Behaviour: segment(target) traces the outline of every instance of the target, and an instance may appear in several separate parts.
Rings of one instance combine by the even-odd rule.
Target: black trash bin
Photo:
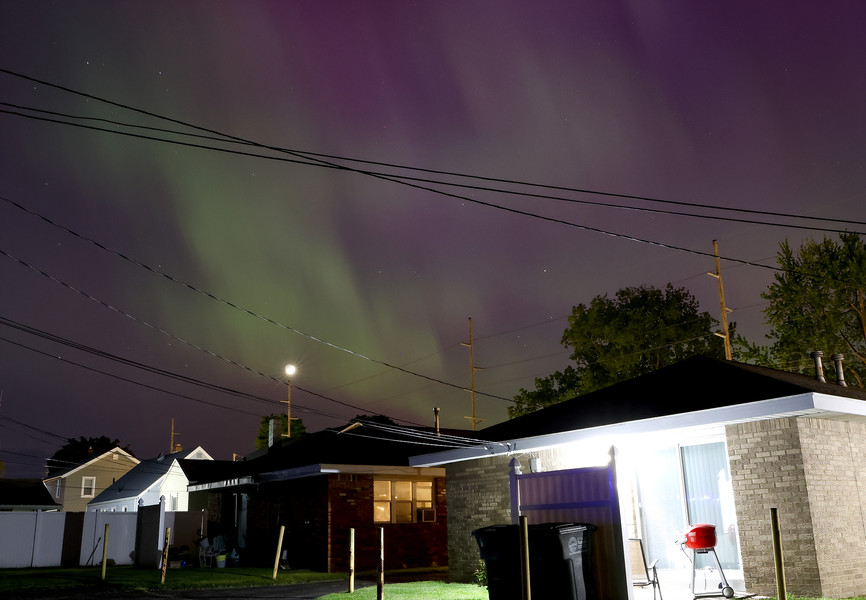
[[[555,598],[567,600],[591,600],[595,598],[595,589],[592,571],[592,534],[597,528],[590,524],[560,523],[549,523],[529,526],[530,550],[530,581],[533,598]]]
[[[489,600],[521,600],[520,541],[518,525],[495,525],[475,530],[472,533],[478,544],[480,555],[486,566]]]
[[[531,593],[534,599],[577,600],[593,600],[595,590],[591,572],[591,535],[597,528],[590,524],[559,523],[529,525],[528,531]],[[519,527],[515,525],[495,525],[473,531],[479,547],[480,554],[487,568],[489,600],[521,600],[522,581],[521,576]]]

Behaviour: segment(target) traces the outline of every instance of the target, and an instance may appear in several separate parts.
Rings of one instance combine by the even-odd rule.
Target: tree
[[[770,302],[764,312],[771,330],[768,336],[772,342],[768,347],[751,345],[749,356],[752,360],[787,370],[810,373],[814,367],[809,351],[822,350],[828,357],[836,353],[846,354],[846,372],[852,377],[846,377],[848,383],[862,388],[866,379],[866,246],[859,235],[845,232],[836,239],[826,238],[822,241],[806,240],[795,253],[786,240],[781,245],[776,259],[782,271],[776,274],[773,282],[762,297]]]
[[[389,417],[384,415],[380,415],[376,414],[372,415],[363,414],[359,414],[351,419],[350,423],[355,422],[364,422],[364,421],[386,425],[395,426],[399,425]]]
[[[112,449],[121,447],[121,443],[116,439],[112,440],[104,435],[98,438],[80,436],[77,440],[73,438],[68,438],[67,443],[56,452],[48,461],[48,477],[74,466],[82,464]],[[121,449],[135,457],[128,445]]]
[[[262,417],[257,435],[255,448],[260,449],[268,446],[269,428],[269,423],[272,418],[275,422],[274,435],[275,441],[279,439],[282,433],[286,431],[286,426],[288,419],[288,415],[284,413],[279,415],[273,414]],[[301,419],[292,418],[291,438],[299,438],[306,434],[306,428]]]
[[[536,389],[532,391],[521,389],[508,411],[510,418],[662,368],[694,355],[701,354],[724,358],[724,344],[715,334],[718,322],[706,312],[701,312],[697,300],[684,288],[675,288],[669,284],[663,290],[646,286],[623,288],[613,298],[603,295],[595,297],[588,306],[583,304],[574,307],[569,318],[569,327],[564,331],[561,343],[571,350],[570,358],[575,364],[544,378],[536,379]]]

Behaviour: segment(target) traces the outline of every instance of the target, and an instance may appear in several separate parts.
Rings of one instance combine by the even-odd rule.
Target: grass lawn
[[[59,590],[91,587],[109,589],[147,590],[170,589],[174,590],[283,585],[316,581],[346,579],[347,575],[338,573],[332,574],[302,570],[278,571],[276,580],[272,580],[273,570],[266,568],[217,568],[209,569],[187,568],[167,570],[165,584],[160,583],[161,571],[157,569],[139,569],[128,566],[108,567],[105,581],[101,580],[101,567],[66,568],[0,569],[0,597],[9,592],[26,589],[44,589]]]
[[[386,584],[384,588],[384,597],[388,600],[489,600],[487,588],[472,584],[465,584],[447,583],[439,581]],[[354,594],[340,593],[323,596],[320,600],[375,600],[377,596],[377,586],[373,586],[355,590]]]

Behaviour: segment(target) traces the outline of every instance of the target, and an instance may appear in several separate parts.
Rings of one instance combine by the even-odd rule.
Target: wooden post
[[[161,579],[161,583],[164,584],[165,580],[168,560],[168,556],[170,537],[171,528],[166,528],[165,541],[163,551],[162,562]]]
[[[348,559],[349,563],[349,587],[348,592],[353,594],[355,585],[355,532],[354,528],[349,528],[349,555]]]
[[[787,598],[783,558],[781,539],[778,515],[778,508],[770,508],[772,533],[773,550],[775,567],[777,590],[777,598]]]
[[[282,544],[283,539],[285,530],[285,526],[281,526],[278,538],[278,542],[277,546],[273,570],[273,579],[276,580],[280,557]]]
[[[384,600],[384,528],[380,527],[379,534],[379,556],[378,567],[377,590],[377,600]]]
[[[531,600],[530,580],[528,528],[528,521],[526,515],[520,515],[519,520],[520,554],[521,570],[522,596],[523,600]]]
[[[104,581],[106,577],[107,557],[107,549],[109,529],[109,525],[107,522],[104,529],[102,566],[101,579]]]

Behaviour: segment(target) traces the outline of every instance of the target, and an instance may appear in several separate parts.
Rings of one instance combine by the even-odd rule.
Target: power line
[[[3,73],[127,110],[219,136],[215,137],[116,121],[111,119],[73,115],[2,102],[0,104],[20,109],[68,118],[101,122],[119,126],[143,129],[216,141],[228,141],[275,151],[314,161],[319,165],[375,176],[468,188],[473,189],[624,209],[703,218],[726,220],[765,225],[817,230],[840,233],[840,230],[826,229],[738,219],[728,219],[706,215],[655,210],[631,206],[615,205],[537,194],[528,194],[515,191],[419,178],[408,177],[392,173],[388,174],[352,168],[330,162],[334,160],[451,177],[592,195],[727,212],[826,222],[866,225],[865,221],[860,221],[741,208],[663,199],[647,196],[564,186],[560,186],[411,166],[314,152],[264,144],[121,103],[5,69],[0,69]],[[25,114],[8,112],[18,116],[36,118]],[[69,125],[76,125],[65,121],[52,121]],[[120,133],[116,131],[95,128],[110,133]],[[308,162],[302,164],[315,165]]]
[[[60,224],[8,198],[0,196],[0,199],[41,220],[126,261],[197,293],[251,316],[331,348],[351,355],[401,372],[465,391],[464,387],[390,363],[386,361],[374,358],[307,333],[232,302],[175,277],[161,270],[136,260],[93,239]],[[96,299],[36,268],[0,249],[0,253],[72,290],[77,292],[105,307],[138,321],[138,319],[119,310],[107,303]],[[234,364],[231,360],[219,356],[161,330],[143,321],[148,326],[174,338],[183,343]],[[502,400],[508,399],[478,391],[478,394]],[[273,377],[264,375],[275,381],[280,381]],[[260,375],[265,374],[254,372]]]
[[[138,369],[176,379],[192,385],[237,396],[271,405],[280,405],[277,401],[217,385],[193,378],[113,355],[107,352],[94,349],[10,320],[0,317],[0,325],[5,325],[44,339],[72,347],[82,351],[131,366]],[[78,367],[146,388],[219,408],[259,417],[259,414],[215,403],[175,392],[140,382],[98,369],[48,353],[0,336],[0,340]],[[366,411],[366,408],[340,401],[306,389],[299,386],[294,388],[317,397],[357,410]],[[304,412],[332,418],[341,418],[337,415],[297,403],[298,409]],[[253,372],[281,384],[280,380],[250,369]],[[397,419],[408,423],[417,424],[403,419]]]
[[[547,220],[613,236],[646,243],[650,241],[611,232],[508,207],[462,195],[454,194],[419,184],[439,185],[464,189],[550,200],[633,211],[748,224],[831,233],[855,233],[859,235],[866,235],[862,232],[812,226],[719,216],[614,204],[497,188],[451,182],[357,169],[334,163],[324,162],[314,158],[312,162],[300,152],[244,141],[240,138],[228,141],[274,150],[306,159],[300,160],[241,151],[108,129],[41,117],[0,109],[1,113],[47,122],[66,125],[135,138],[252,157],[323,168],[330,168],[365,175],[418,189],[504,211],[511,212],[538,219]],[[593,193],[604,196],[625,197],[648,200],[650,198],[596,191],[576,190],[582,193]],[[855,224],[860,222],[770,213],[788,218],[820,219]],[[696,253],[700,252],[668,245],[672,249]],[[171,131],[178,135],[194,135],[182,132]],[[139,125],[120,124],[129,127],[144,127]],[[195,136],[213,140],[215,138],[204,136]],[[156,128],[145,128],[160,131],[167,130]],[[86,119],[89,117],[72,117]],[[26,109],[36,111],[41,109]]]

